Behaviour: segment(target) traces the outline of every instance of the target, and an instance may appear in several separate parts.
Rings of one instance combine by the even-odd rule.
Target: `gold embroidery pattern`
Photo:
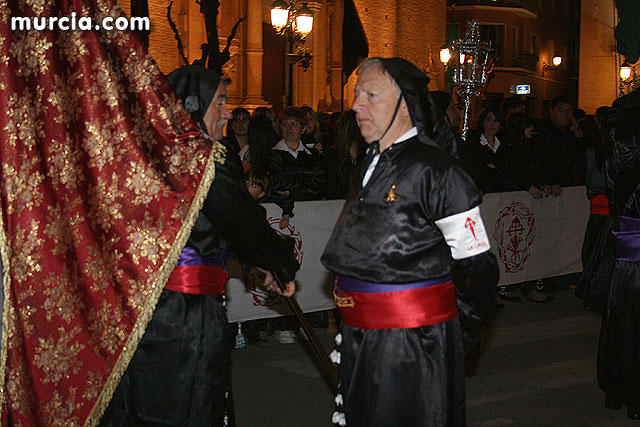
[[[69,64],[74,65],[80,60],[85,59],[82,57],[90,55],[89,50],[82,36],[82,31],[63,31],[65,32],[60,32],[59,37],[56,43],[61,59],[66,60]]]
[[[109,184],[106,179],[99,177],[96,186],[89,189],[89,196],[91,201],[89,215],[93,223],[95,229],[99,227],[108,232],[116,221],[123,219],[122,211],[124,207],[117,200],[125,200],[125,194],[119,190],[119,182],[117,174],[114,172],[111,177],[111,181]]]
[[[87,136],[84,140],[84,147],[90,159],[89,163],[91,167],[95,167],[101,170],[105,165],[110,164],[115,160],[117,160],[116,155],[115,148],[112,143],[114,139],[114,135],[112,131],[110,123],[105,123],[103,127],[93,122],[89,122],[87,125]]]
[[[4,179],[6,180],[5,190],[8,201],[7,210],[9,214],[16,213],[20,213],[24,210],[31,210],[35,207],[39,207],[44,197],[38,187],[44,179],[43,175],[32,168],[39,160],[34,158],[30,161],[25,159],[18,169],[11,165],[6,163],[3,164]]]
[[[37,140],[44,137],[43,123],[34,119],[40,116],[39,103],[35,103],[30,92],[26,91],[19,96],[15,93],[8,97],[7,111],[8,121],[3,130],[7,133],[8,140],[11,145],[16,145],[16,141],[20,140],[25,147],[25,151],[29,151],[33,149]]]
[[[153,218],[145,211],[145,217],[143,221],[132,220],[127,228],[130,244],[128,251],[134,264],[140,264],[141,260],[146,260],[155,266],[159,262],[161,253],[166,252],[171,246],[163,234],[163,230],[166,226],[161,218]]]
[[[82,311],[86,306],[80,298],[80,294],[77,289],[68,287],[78,283],[78,277],[71,278],[67,272],[59,274],[51,273],[44,283],[46,288],[42,291],[45,298],[43,303],[43,307],[47,321],[51,321],[54,316],[60,316],[65,322],[70,323],[75,318],[75,314]]]
[[[78,416],[74,416],[75,411],[83,405],[76,401],[77,387],[71,387],[67,393],[62,394],[57,391],[54,392],[51,401],[44,407],[43,424],[44,425],[55,427],[80,427],[82,424]]]
[[[79,162],[80,158],[80,154],[77,147],[64,144],[63,141],[52,141],[48,158],[47,159],[49,168],[47,173],[51,179],[54,186],[62,185],[71,190],[75,190],[85,179],[84,175],[78,172],[82,170]],[[61,117],[62,115],[56,116]]]
[[[149,165],[145,165],[138,162],[130,162],[125,183],[126,188],[136,195],[132,202],[137,205],[148,204],[158,197],[163,197],[167,195],[165,186],[156,174],[155,170]]]
[[[42,270],[40,263],[41,257],[40,248],[44,242],[43,238],[38,237],[39,222],[35,220],[31,220],[28,232],[19,226],[16,229],[16,240],[14,250],[18,251],[12,255],[12,272],[15,279],[20,282],[26,281],[26,280]]]
[[[53,246],[51,250],[52,254],[57,255],[66,253],[73,248],[73,240],[69,225],[69,218],[66,216],[66,212],[58,206],[48,206],[48,220],[44,227],[44,234],[53,242]],[[79,221],[79,217],[76,215],[75,222]]]
[[[9,403],[12,409],[21,411],[25,413],[31,408],[35,407],[35,396],[29,392],[28,387],[25,386],[29,381],[29,377],[21,374],[29,368],[24,364],[25,360],[21,359],[22,364],[21,369],[17,370],[8,371],[8,377],[6,381],[6,390],[10,398]]]
[[[19,66],[15,71],[20,75],[27,77],[33,74],[45,74],[49,69],[49,61],[47,57],[48,51],[52,48],[53,44],[47,39],[47,32],[41,31],[23,31],[17,33],[9,50],[13,57],[17,59]]]
[[[0,208],[0,251],[5,269],[3,280],[5,295],[0,374],[0,398],[13,425],[97,425],[137,346],[184,245],[215,175],[215,162],[224,162],[226,152],[219,143],[207,141],[182,107],[151,57],[129,33],[81,31],[55,32],[11,32],[6,30],[10,15],[23,16],[54,14],[98,17],[107,14],[118,18],[122,13],[114,0],[77,2],[28,0],[0,5],[0,75],[11,77],[0,82],[0,100],[6,108],[0,114]]]
[[[90,371],[86,373],[88,378],[87,382],[87,386],[82,396],[83,399],[88,400],[95,400],[99,394],[104,384],[102,380],[102,375]]]
[[[99,308],[94,309],[88,318],[89,324],[89,329],[94,337],[98,342],[100,350],[113,354],[125,344],[127,337],[127,333],[121,322],[123,317],[121,306],[118,304],[111,305],[105,300]]]
[[[76,326],[72,330],[61,328],[57,331],[61,334],[57,338],[50,336],[46,338],[41,337],[37,339],[38,343],[33,358],[35,366],[43,371],[42,381],[44,384],[51,383],[58,383],[62,378],[66,377],[70,374],[77,374],[83,364],[78,357],[79,352],[86,347],[73,339],[74,337],[81,332],[80,326]]]

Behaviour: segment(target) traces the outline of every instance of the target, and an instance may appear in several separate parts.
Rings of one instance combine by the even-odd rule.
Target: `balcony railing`
[[[523,8],[528,10],[534,13],[537,13],[539,6],[540,0],[447,0],[448,6],[462,6],[477,5],[501,7],[510,7]]]
[[[527,70],[532,72],[536,72],[536,67],[538,60],[538,56],[534,54],[522,51],[515,51],[504,49],[500,49],[498,48],[496,52],[498,56],[496,61],[495,66],[502,67],[518,68]]]

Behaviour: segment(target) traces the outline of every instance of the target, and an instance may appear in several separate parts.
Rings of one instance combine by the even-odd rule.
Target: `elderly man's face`
[[[356,119],[362,135],[367,143],[378,141],[383,137],[393,117],[396,106],[399,96],[399,91],[393,84],[388,76],[384,74],[377,66],[372,66],[363,70],[359,76],[355,90],[355,98],[352,107],[356,114]]]
[[[573,112],[571,105],[561,102],[550,110],[550,118],[555,125],[559,127],[565,127],[569,125],[570,121],[570,117]]]
[[[220,84],[217,89],[211,102],[203,118],[203,119],[207,132],[211,139],[216,140],[221,140],[223,136],[223,131],[226,121],[232,117],[226,105],[227,97],[227,89],[225,84]]]

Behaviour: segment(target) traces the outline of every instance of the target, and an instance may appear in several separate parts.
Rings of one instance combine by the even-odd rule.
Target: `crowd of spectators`
[[[597,118],[574,108],[568,98],[558,97],[552,100],[547,117],[537,121],[526,114],[524,102],[516,96],[490,102],[479,115],[465,142],[460,136],[461,112],[447,92],[432,92],[435,110],[442,126],[450,126],[458,135],[457,156],[482,193],[509,191],[528,191],[534,199],[561,194],[563,186],[585,185],[587,176],[587,147],[599,139]],[[257,169],[273,174],[273,191],[262,200],[279,203],[289,215],[293,214],[292,202],[306,200],[337,199],[346,197],[352,177],[356,175],[366,147],[359,133],[353,110],[319,115],[310,106],[284,108],[278,119],[271,108],[259,107],[251,114],[244,108],[235,109],[228,126],[227,137],[230,145],[238,152],[246,172]]]
[[[598,137],[597,131],[588,125],[592,116],[587,116],[580,110],[574,110],[570,100],[564,97],[558,97],[552,100],[548,116],[540,120],[534,120],[524,113],[524,103],[519,99],[514,97],[504,100],[490,103],[480,116],[475,130],[471,132],[467,142],[460,149],[461,161],[476,183],[481,193],[526,190],[536,199],[552,195],[559,196],[563,187],[579,185],[584,185],[586,180],[586,147]]]

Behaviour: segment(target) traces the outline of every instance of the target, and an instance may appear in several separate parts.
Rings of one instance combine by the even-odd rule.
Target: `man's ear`
[[[399,114],[404,118],[410,118],[410,115],[407,104],[405,99],[403,97],[399,110]]]

